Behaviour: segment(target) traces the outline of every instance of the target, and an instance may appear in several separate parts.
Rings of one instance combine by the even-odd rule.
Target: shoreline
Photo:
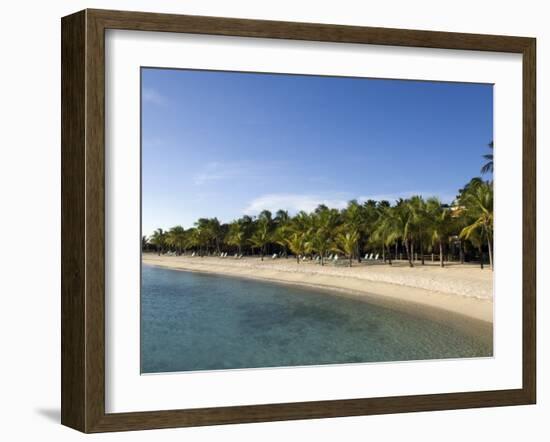
[[[489,325],[492,332],[493,312],[492,285],[492,276],[472,266],[466,265],[456,269],[452,267],[440,269],[436,266],[415,267],[411,269],[397,265],[393,267],[379,264],[367,264],[351,267],[320,266],[311,262],[297,264],[294,260],[264,258],[248,257],[242,260],[236,260],[232,258],[173,256],[150,254],[143,254],[141,263],[170,269],[246,278],[275,283],[290,284],[337,292],[387,306],[429,317],[436,320],[458,324],[465,322],[487,335]],[[436,286],[439,290],[427,290],[426,285]],[[479,287],[479,294],[474,290]]]

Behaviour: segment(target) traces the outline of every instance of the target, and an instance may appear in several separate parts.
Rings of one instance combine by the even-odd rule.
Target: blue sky
[[[450,202],[460,187],[479,173],[487,147],[493,136],[493,89],[491,85],[395,80],[158,69],[142,68],[142,214],[143,234],[150,234],[157,226],[165,229],[178,224],[189,228],[198,217],[216,217],[225,223],[244,214],[255,215],[262,209],[311,210],[321,203],[341,209],[349,199],[395,199],[412,195],[439,196],[443,201]]]

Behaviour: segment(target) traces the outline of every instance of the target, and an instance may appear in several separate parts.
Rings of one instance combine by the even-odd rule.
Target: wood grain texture
[[[521,53],[530,39],[523,37],[516,37],[414,30],[307,23],[197,16],[104,10],[88,10],[89,14],[103,23],[105,29],[120,29],[235,36],[315,41],[418,47],[486,51],[512,52]]]
[[[105,83],[105,71],[104,28],[101,22],[90,17],[90,12],[86,10],[86,43],[85,47],[87,68],[86,73],[86,167],[86,298],[86,375],[87,398],[86,407],[86,431],[90,431],[98,425],[105,413]]]
[[[344,26],[114,11],[86,10],[64,18],[62,26],[62,423],[84,432],[96,432],[300,419],[527,404],[534,403],[536,398],[535,303],[536,275],[536,179],[535,134],[536,130],[535,79],[535,40],[530,38]],[[521,53],[523,57],[523,265],[523,385],[522,389],[345,400],[109,414],[105,413],[105,120],[105,61],[104,34],[106,29],[119,29],[335,42]]]
[[[85,261],[85,157],[85,60],[83,48],[85,40],[85,12],[79,12],[63,19],[62,30],[62,65],[61,69],[62,81],[61,97],[62,105],[62,123],[61,138],[62,144],[61,167],[61,220],[62,248],[61,276],[62,281],[61,312],[62,327],[61,338],[61,373],[62,377],[61,422],[66,425],[81,430],[85,427],[85,352]]]
[[[533,404],[536,402],[536,252],[537,248],[536,237],[536,41],[532,38],[523,50],[523,196],[523,326],[523,388]]]

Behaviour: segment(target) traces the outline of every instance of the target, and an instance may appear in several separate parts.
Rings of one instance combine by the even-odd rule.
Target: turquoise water
[[[334,293],[294,286],[166,269],[142,265],[141,317],[141,373],[331,364],[492,356],[492,345],[489,340],[469,335],[445,323],[437,322]]]

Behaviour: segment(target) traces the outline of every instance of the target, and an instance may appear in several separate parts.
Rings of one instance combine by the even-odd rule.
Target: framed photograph
[[[62,18],[62,423],[83,433],[529,404],[536,399],[535,293],[536,279],[535,38],[97,10],[87,10]]]

